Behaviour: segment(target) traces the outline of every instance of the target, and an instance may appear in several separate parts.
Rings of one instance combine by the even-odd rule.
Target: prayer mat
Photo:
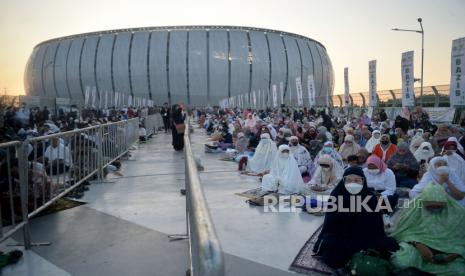
[[[74,208],[78,206],[86,204],[85,202],[76,201],[68,198],[62,198],[57,200],[54,204],[50,205],[49,207],[38,214],[38,217],[43,216],[50,214],[59,212],[68,209]]]
[[[262,176],[262,175],[258,173],[252,172],[242,171],[244,172],[242,172],[239,174],[250,176]]]
[[[239,193],[235,193],[236,195],[244,197],[251,199],[257,198],[263,196],[259,193],[261,192],[261,188],[257,188],[249,190]]]
[[[320,226],[313,234],[310,238],[304,245],[295,258],[290,267],[289,270],[303,274],[308,275],[332,275],[335,271],[319,260],[319,259],[312,256],[314,254],[312,250],[317,240],[323,226]]]

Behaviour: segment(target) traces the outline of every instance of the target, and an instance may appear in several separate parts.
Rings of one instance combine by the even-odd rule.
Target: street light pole
[[[422,36],[422,49],[421,68],[421,77],[420,82],[421,80],[420,97],[420,105],[423,106],[423,92],[424,82],[423,78],[424,60],[424,31],[422,23],[422,18],[418,18],[417,21],[419,22],[421,29],[422,30],[403,29],[395,28],[391,30],[396,31],[403,31],[420,33]]]

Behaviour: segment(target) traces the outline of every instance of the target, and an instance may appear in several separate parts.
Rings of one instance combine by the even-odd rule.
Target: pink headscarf
[[[385,163],[376,155],[375,156],[374,154],[369,157],[368,157],[367,161],[367,165],[372,164],[373,164],[379,168],[380,172],[384,172],[385,171],[387,167]]]

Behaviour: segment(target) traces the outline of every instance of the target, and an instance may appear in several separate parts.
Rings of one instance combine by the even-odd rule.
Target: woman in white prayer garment
[[[458,201],[458,203],[465,207],[465,185],[461,182],[459,178],[448,164],[448,159],[443,156],[438,156],[430,160],[428,172],[424,174],[422,178],[419,183],[415,185],[409,193],[411,199],[415,198],[422,193],[426,186],[431,183],[443,186],[448,194],[453,198]]]
[[[304,183],[299,169],[296,161],[290,152],[290,149],[288,145],[281,145],[275,158],[272,163],[270,173],[263,176],[261,187],[262,192],[268,192],[277,191],[281,194],[294,194],[298,193],[303,192],[304,188]]]
[[[335,161],[331,156],[324,154],[319,157],[318,166],[316,170],[314,175],[308,184],[311,190],[319,192],[334,188],[341,179],[343,174],[338,174]]]
[[[376,145],[380,143],[381,133],[379,130],[374,130],[372,134],[372,136],[368,141],[365,146],[366,150],[370,153],[372,153],[373,150]]]
[[[276,156],[277,148],[275,142],[271,140],[269,133],[265,133],[260,135],[260,141],[258,145],[252,158],[248,159],[246,171],[259,174],[264,173],[270,170],[272,163]]]

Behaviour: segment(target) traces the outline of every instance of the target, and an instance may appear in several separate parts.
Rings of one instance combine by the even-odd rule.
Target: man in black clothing
[[[42,121],[44,121],[49,120],[49,117],[50,113],[47,107],[48,106],[44,106],[44,108],[42,112]]]
[[[170,117],[170,109],[168,103],[164,103],[164,105],[161,109],[161,112],[160,110],[163,119],[164,129],[166,134],[169,128],[170,130],[170,121],[169,123]]]

